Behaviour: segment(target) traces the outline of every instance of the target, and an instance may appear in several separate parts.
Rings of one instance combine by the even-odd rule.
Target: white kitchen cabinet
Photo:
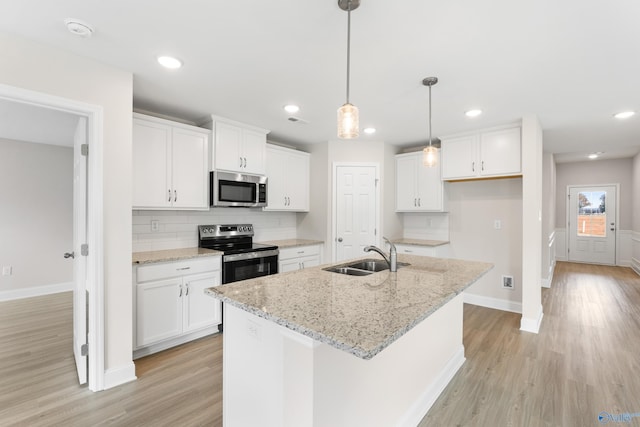
[[[427,167],[422,164],[422,151],[414,153],[401,154],[396,156],[396,211],[401,212],[441,212],[446,210],[446,197],[444,185],[441,179],[440,172],[440,161],[435,167]]]
[[[267,151],[266,174],[268,178],[268,206],[263,210],[272,211],[286,211],[309,212],[309,206],[310,154],[268,144]]]
[[[214,169],[245,173],[260,174],[265,174],[266,153],[266,136],[268,131],[217,120],[206,124],[207,127],[214,129],[214,154],[212,162]]]
[[[172,347],[217,331],[217,325],[221,323],[221,302],[203,293],[206,288],[217,286],[221,284],[221,264],[220,257],[208,257],[180,261],[139,266],[134,268],[135,283],[134,288],[134,357],[139,357]]]
[[[281,249],[279,255],[279,273],[282,273],[299,270],[306,268],[317,266],[321,264],[321,258],[320,251],[321,245],[308,245],[306,246],[299,246]]]
[[[133,190],[133,209],[205,210],[209,208],[208,187],[208,168],[209,130],[134,113],[133,126],[132,184]]]
[[[442,138],[441,144],[442,180],[450,180],[484,178],[508,176],[516,176],[521,174],[521,136],[520,127],[511,127],[484,131],[470,135],[450,138]]]

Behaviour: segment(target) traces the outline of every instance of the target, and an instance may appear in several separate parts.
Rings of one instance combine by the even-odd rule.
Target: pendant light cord
[[[350,78],[350,38],[351,16],[351,0],[348,0],[348,20],[347,43],[347,72],[346,95],[346,103],[349,104],[349,100]]]
[[[432,144],[432,135],[431,116],[431,86],[433,85],[429,85],[429,146],[433,145]]]

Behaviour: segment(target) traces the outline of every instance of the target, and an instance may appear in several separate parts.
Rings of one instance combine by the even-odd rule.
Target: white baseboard
[[[545,288],[551,288],[551,285],[553,278],[556,262],[556,260],[552,260],[549,270],[547,278],[543,278],[541,282],[541,286]]]
[[[440,395],[466,360],[464,356],[464,346],[460,346],[459,350],[455,353],[447,363],[445,367],[440,374],[419,397],[414,403],[409,410],[399,421],[395,426],[402,427],[413,427],[417,426],[430,409]]]
[[[186,334],[154,344],[134,350],[133,355],[133,360],[146,356],[183,344],[218,332],[218,326],[214,325],[197,331]]]
[[[639,275],[640,275],[640,260],[635,258],[632,258],[631,268]]]
[[[522,303],[517,302],[472,294],[464,291],[464,303],[495,309],[505,311],[517,313],[522,313]]]
[[[12,290],[0,291],[0,301],[6,301],[27,298],[46,295],[70,291],[74,289],[74,282],[66,282],[68,283],[63,283],[24,288]]]
[[[105,371],[104,378],[104,389],[106,390],[137,379],[135,372],[135,365],[132,360],[131,362],[124,366],[108,369]]]
[[[542,305],[539,308],[538,314],[536,318],[525,318],[524,315],[521,319],[521,325],[520,330],[537,334],[539,331],[543,317]]]

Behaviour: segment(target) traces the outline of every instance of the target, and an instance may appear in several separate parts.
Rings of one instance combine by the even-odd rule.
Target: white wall
[[[620,224],[618,224],[618,230],[631,230],[633,219],[632,206],[634,197],[632,195],[632,181],[633,159],[596,160],[583,162],[563,163],[556,164],[556,224],[561,228],[566,228],[566,216],[567,194],[566,189],[568,185],[583,185],[620,184],[619,205]]]
[[[0,276],[0,300],[6,295],[18,296],[45,293],[50,287],[70,289],[73,279],[73,262],[63,258],[63,253],[73,251],[73,148],[0,139],[0,181],[2,188],[0,207],[0,266],[12,266],[12,276]]]
[[[36,43],[11,35],[0,33],[0,53],[3,62],[0,68],[0,83],[49,94],[102,107],[104,115],[103,142],[103,168],[104,266],[106,328],[105,369],[114,371],[132,366],[131,217],[131,150],[132,118],[132,74],[67,52]]]
[[[633,202],[632,210],[633,214],[632,231],[633,229],[632,238],[632,266],[639,275],[640,273],[640,153],[633,158],[632,182],[632,204]]]
[[[543,152],[543,157],[542,180],[542,234],[541,239],[542,251],[541,255],[542,259],[542,285],[549,288],[552,278],[556,258],[555,254],[556,246],[556,235],[555,231],[556,227],[556,167],[554,157],[552,153]]]
[[[449,235],[451,244],[451,254],[452,258],[482,261],[493,263],[495,267],[464,292],[471,295],[483,305],[505,310],[520,312],[522,296],[522,178],[457,182],[449,184]],[[515,290],[502,289],[502,275],[510,275],[514,277]],[[501,221],[501,229],[495,229],[495,220]]]
[[[213,208],[209,211],[155,211],[133,210],[133,252],[195,247],[199,246],[197,225],[224,224],[235,224],[246,223],[254,225],[254,242],[297,238],[297,214],[292,212],[264,212],[259,209],[237,208]],[[159,220],[159,230],[155,232],[151,230],[151,220]]]
[[[403,213],[403,237],[408,238],[417,239],[450,241],[449,224],[449,212],[446,213]],[[453,184],[444,184],[448,186]]]

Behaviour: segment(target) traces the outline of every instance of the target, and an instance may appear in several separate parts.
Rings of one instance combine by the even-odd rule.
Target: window
[[[600,237],[606,237],[606,225],[607,221],[606,212],[606,191],[595,191],[593,192],[582,192],[578,193],[578,209],[577,232],[577,236]]]

